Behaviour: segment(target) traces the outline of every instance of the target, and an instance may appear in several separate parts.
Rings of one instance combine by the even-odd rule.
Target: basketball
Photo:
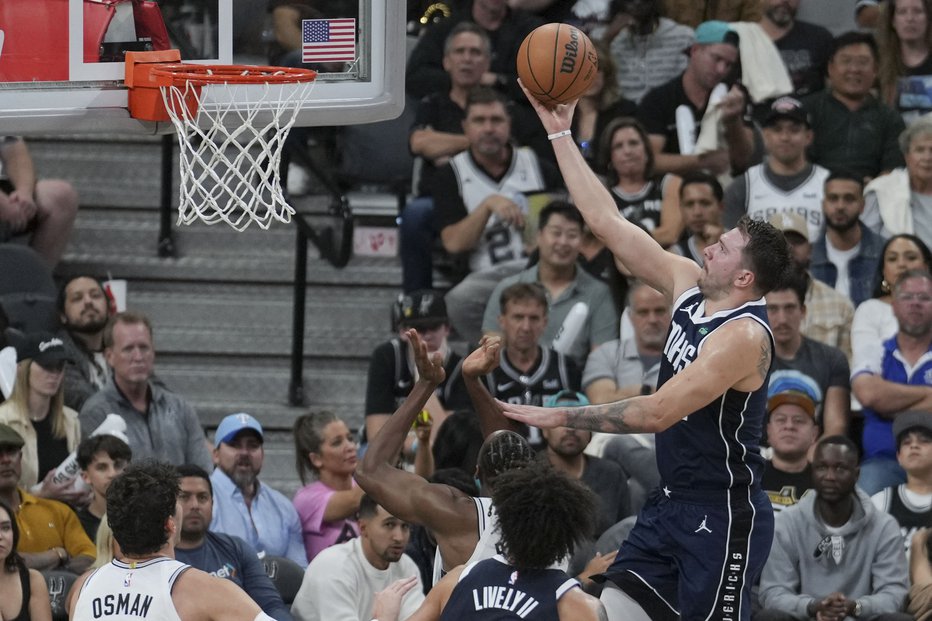
[[[550,107],[577,99],[588,89],[598,70],[598,54],[586,34],[574,26],[561,23],[549,23],[535,29],[522,41],[517,58],[517,73],[522,82],[535,98],[546,106]]]

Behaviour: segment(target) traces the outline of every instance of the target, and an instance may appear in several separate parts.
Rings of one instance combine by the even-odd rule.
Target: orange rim
[[[216,84],[276,84],[307,83],[315,80],[318,72],[308,69],[268,66],[234,65],[203,65],[188,63],[165,64],[159,63],[151,68],[151,75],[160,83],[167,79],[171,85],[180,87],[189,84],[199,85]]]

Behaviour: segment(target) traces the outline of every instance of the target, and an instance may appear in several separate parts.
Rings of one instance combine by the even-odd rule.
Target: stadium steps
[[[154,320],[158,375],[168,385],[193,403],[209,435],[225,414],[242,411],[255,415],[267,428],[265,481],[289,494],[298,487],[290,429],[295,418],[308,410],[329,409],[357,429],[362,425],[368,355],[377,344],[389,336],[389,307],[401,283],[400,266],[396,258],[354,257],[346,268],[336,269],[320,259],[312,245],[308,252],[305,352],[303,377],[306,407],[288,406],[296,229],[294,225],[276,224],[266,231],[254,226],[239,234],[225,225],[174,227],[176,258],[159,258],[156,249],[158,239],[161,139],[63,136],[30,138],[30,149],[42,178],[64,177],[76,186],[82,201],[73,236],[57,273],[62,276],[87,274],[128,280],[128,307],[145,312]],[[319,194],[297,199],[293,205],[302,213],[323,213],[330,199]]]

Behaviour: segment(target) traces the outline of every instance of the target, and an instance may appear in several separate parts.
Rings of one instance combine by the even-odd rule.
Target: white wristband
[[[554,133],[548,135],[548,140],[552,141],[565,136],[571,136],[571,129],[567,129],[562,131]]]

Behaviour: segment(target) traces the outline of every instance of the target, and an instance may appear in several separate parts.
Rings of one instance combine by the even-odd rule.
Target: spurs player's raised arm
[[[576,205],[594,234],[632,274],[664,294],[671,303],[682,292],[695,285],[700,273],[700,267],[690,259],[669,254],[645,231],[622,217],[608,191],[583,158],[571,135],[567,135],[551,140],[562,175]],[[537,112],[546,131],[550,135],[569,130],[576,104],[562,104],[550,109],[546,108],[525,89],[525,93]]]
[[[446,568],[450,568],[466,561],[472,553],[478,540],[478,519],[472,498],[451,486],[431,483],[417,475],[395,467],[394,462],[415,419],[434,390],[444,380],[444,369],[439,355],[429,356],[425,345],[414,330],[409,330],[408,335],[419,373],[419,378],[406,399],[386,422],[375,437],[371,438],[367,452],[356,468],[355,478],[360,487],[389,513],[402,520],[420,524],[427,528],[435,538]]]

